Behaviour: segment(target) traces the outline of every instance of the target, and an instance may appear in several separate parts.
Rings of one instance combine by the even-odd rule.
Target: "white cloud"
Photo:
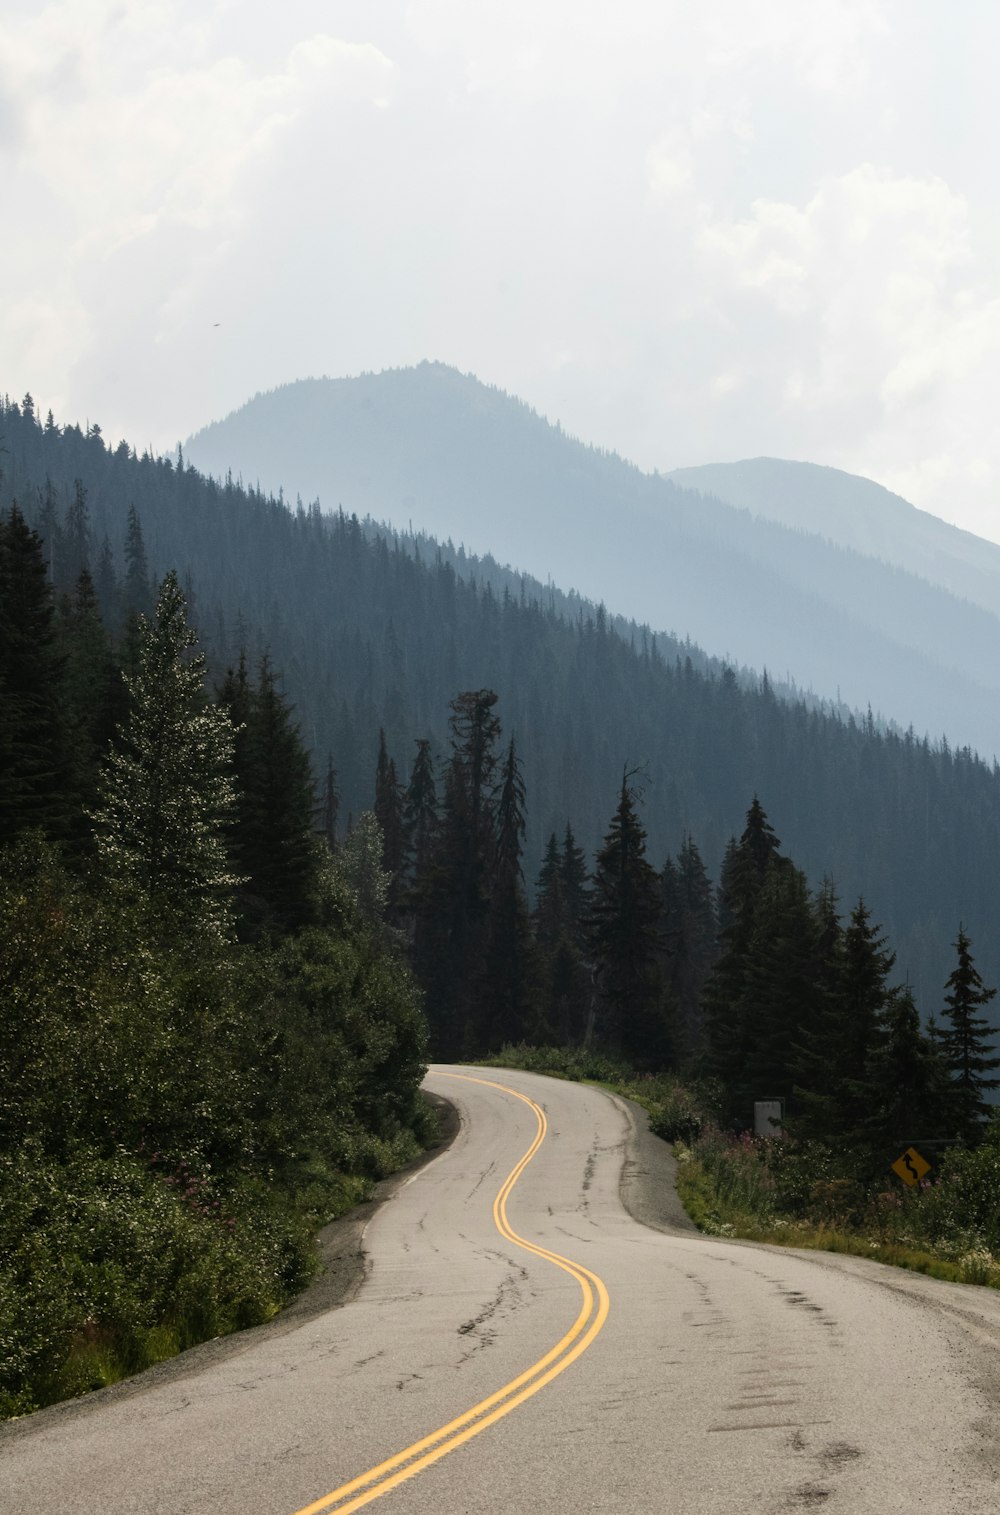
[[[575,432],[654,467],[759,453],[806,457],[868,472],[931,508],[990,509],[1000,480],[993,416],[1000,377],[1000,214],[994,206],[998,136],[989,63],[1000,44],[1000,11],[946,14],[929,0],[630,0],[612,9],[604,0],[379,0],[282,0],[55,0],[6,14],[0,30],[0,171],[9,236],[0,243],[0,275],[13,295],[0,310],[1,384],[163,446],[261,388],[312,372],[344,373],[438,356],[520,393]]]
[[[26,369],[37,387],[61,395],[90,342],[102,344],[94,322],[113,318],[114,303],[94,293],[128,247],[144,248],[145,326],[161,333],[176,321],[203,273],[239,236],[254,205],[255,184],[263,166],[273,162],[290,127],[310,112],[387,106],[395,87],[397,67],[375,47],[318,33],[302,39],[269,68],[261,71],[213,37],[212,26],[229,7],[112,3],[108,0],[74,0],[53,5],[5,30],[0,48],[0,79],[8,81],[17,130],[9,149],[9,179],[20,184],[25,215],[41,215],[55,235],[39,237],[31,259],[35,290],[0,311],[0,345],[12,369]],[[63,312],[62,343],[53,340],[57,309]]]

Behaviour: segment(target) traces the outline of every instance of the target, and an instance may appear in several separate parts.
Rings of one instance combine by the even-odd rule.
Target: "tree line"
[[[449,752],[448,705],[457,690],[502,690],[506,724],[518,734],[518,756],[532,801],[525,818],[524,863],[532,883],[553,830],[561,835],[569,795],[577,841],[589,857],[599,848],[625,760],[641,764],[646,779],[643,817],[654,856],[677,855],[686,835],[697,837],[704,857],[719,860],[755,792],[767,797],[781,833],[811,881],[834,875],[848,900],[863,896],[891,938],[919,1001],[931,1004],[950,968],[956,920],[964,920],[988,980],[1000,978],[1000,952],[993,927],[1000,908],[1000,774],[968,752],[812,701],[786,699],[767,677],[709,658],[684,642],[615,619],[596,606],[427,538],[388,531],[343,512],[324,515],[317,506],[271,498],[228,479],[206,480],[184,462],[107,444],[98,427],[60,426],[26,400],[0,402],[0,510],[17,498],[27,522],[42,535],[54,589],[71,596],[85,561],[106,626],[119,627],[142,584],[140,548],[155,579],[175,564],[216,685],[238,666],[242,648],[253,678],[265,653],[273,660],[317,771],[335,754],[341,816],[357,815],[369,805],[380,727],[391,752],[408,763],[415,739],[427,739],[439,765]]]
[[[786,856],[758,798],[752,800],[741,836],[729,840],[715,889],[693,837],[658,870],[649,859],[636,772],[623,772],[618,802],[591,869],[569,823],[548,839],[532,905],[526,893],[522,862],[526,792],[515,740],[503,741],[494,690],[465,691],[451,702],[449,756],[437,777],[422,739],[404,787],[381,732],[373,798],[385,841],[382,861],[393,876],[391,917],[410,943],[414,969],[423,986],[437,1056],[481,1058],[515,1042],[599,1047],[643,1071],[674,1069],[715,1083],[726,1119],[738,1128],[752,1124],[754,1100],[777,1096],[785,1102],[788,1128],[800,1139],[853,1150],[857,1161],[874,1161],[895,1145],[977,1142],[998,1079],[986,1009],[997,992],[985,986],[975,966],[969,934],[958,926],[955,966],[942,990],[941,1011],[924,1029],[910,986],[891,982],[895,958],[862,898],[843,919],[832,882],[811,891],[804,873]]]

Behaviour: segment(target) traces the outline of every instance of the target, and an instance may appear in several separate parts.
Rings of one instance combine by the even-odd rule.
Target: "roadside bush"
[[[415,1156],[437,1127],[418,1090],[424,1068],[425,1030],[418,991],[388,942],[351,912],[273,947],[248,948],[217,939],[190,943],[144,939],[141,919],[65,874],[53,849],[31,836],[0,856],[0,1415],[14,1415],[114,1380],[208,1337],[267,1320],[306,1282],[315,1264],[314,1231],[369,1193],[373,1182]]]
[[[668,1142],[681,1141],[690,1146],[700,1137],[704,1129],[706,1118],[695,1094],[683,1084],[671,1083],[662,1089],[660,1108],[650,1117],[650,1130]]]
[[[522,1043],[505,1045],[500,1051],[484,1061],[485,1066],[517,1068],[576,1081],[588,1081],[608,1083],[617,1086],[626,1084],[633,1076],[629,1065],[604,1053],[575,1047],[542,1046],[538,1047]]]
[[[928,1239],[938,1243],[953,1239],[956,1244],[967,1243],[970,1248],[982,1247],[1000,1255],[1000,1145],[991,1142],[974,1148],[952,1148],[944,1157],[940,1174],[935,1180],[921,1187],[917,1210],[920,1230]]]

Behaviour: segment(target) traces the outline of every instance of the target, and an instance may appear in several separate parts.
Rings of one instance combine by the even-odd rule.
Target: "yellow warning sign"
[[[931,1166],[917,1150],[911,1146],[891,1166],[892,1170],[901,1178],[904,1183],[911,1187],[915,1186],[930,1170]]]

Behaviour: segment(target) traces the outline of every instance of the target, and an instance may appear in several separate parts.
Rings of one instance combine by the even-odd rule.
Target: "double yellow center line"
[[[296,1515],[349,1515],[427,1468],[517,1408],[569,1367],[591,1344],[605,1324],[610,1304],[607,1289],[599,1277],[583,1266],[521,1237],[509,1223],[505,1206],[522,1173],[540,1149],[548,1128],[545,1113],[535,1101],[514,1089],[492,1081],[455,1073],[447,1076],[497,1089],[529,1105],[538,1122],[534,1140],[504,1181],[493,1203],[493,1218],[499,1232],[507,1241],[563,1270],[578,1282],[582,1297],[580,1311],[567,1333],[541,1358],[506,1385],[443,1426],[330,1493],[297,1511]]]

